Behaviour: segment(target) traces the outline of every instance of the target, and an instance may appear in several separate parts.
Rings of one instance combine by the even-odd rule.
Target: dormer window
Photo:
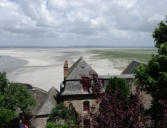
[[[82,77],[81,84],[82,82],[82,87],[85,92],[88,92],[91,85],[91,79],[87,77]]]
[[[86,92],[88,92],[89,89],[87,85],[83,84],[85,85],[82,85],[83,90]]]
[[[89,101],[84,101],[83,104],[83,111],[84,111],[88,112],[89,110]]]

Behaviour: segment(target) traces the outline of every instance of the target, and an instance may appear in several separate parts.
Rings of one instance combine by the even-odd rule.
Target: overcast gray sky
[[[20,45],[57,46],[82,45],[101,45],[124,46],[153,46],[154,42],[152,38],[152,33],[155,27],[161,20],[165,19],[165,15],[167,15],[167,0],[0,0],[0,45]]]

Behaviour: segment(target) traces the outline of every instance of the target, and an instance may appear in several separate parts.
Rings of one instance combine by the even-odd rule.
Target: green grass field
[[[155,49],[101,49],[103,50],[99,49],[101,50],[91,50],[90,52],[96,55],[92,58],[107,59],[120,59],[129,61],[134,59],[138,60],[142,62],[148,62],[150,59],[152,55],[152,54],[156,54],[157,52],[157,50]]]

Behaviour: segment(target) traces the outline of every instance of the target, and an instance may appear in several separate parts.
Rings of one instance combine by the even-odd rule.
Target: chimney
[[[67,59],[64,63],[64,78],[65,80],[68,74],[68,62]]]

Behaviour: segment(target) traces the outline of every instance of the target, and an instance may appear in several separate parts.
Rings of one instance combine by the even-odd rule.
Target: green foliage
[[[56,124],[53,122],[49,122],[46,124],[46,128],[65,128],[76,127],[73,123],[69,123],[65,122],[62,126],[62,124]]]
[[[5,88],[9,85],[7,84],[8,82],[6,78],[6,73],[4,72],[2,73],[0,73],[0,93],[4,94],[5,90]]]
[[[154,55],[150,61],[149,61],[148,65],[142,65],[137,68],[135,72],[136,72],[136,77],[138,81],[139,81],[142,86],[142,87],[146,92],[150,94],[154,97],[155,97],[163,99],[167,99],[167,96],[164,94],[167,93],[167,59],[167,43],[163,43],[165,44],[161,46],[158,51],[158,55]]]
[[[71,120],[72,118],[70,113],[70,109],[67,107],[65,107],[63,103],[59,103],[61,104],[57,104],[56,106],[52,111],[49,117],[51,119],[60,119]]]
[[[0,107],[0,126],[4,128],[7,127],[7,123],[8,125],[10,121],[17,117],[17,115],[12,111],[8,109]]]
[[[74,109],[74,108],[70,103],[69,107],[64,106],[64,104],[62,103],[58,104],[57,104],[49,116],[49,121],[47,125],[52,126],[54,126],[56,128],[65,128],[76,127],[80,122],[80,118],[79,116]],[[61,121],[63,121],[63,126],[61,122]]]
[[[148,65],[142,65],[137,68],[135,72],[136,72],[136,78],[139,82],[143,90],[145,91],[153,97],[152,105],[150,109],[149,108],[149,113],[152,117],[154,120],[158,121],[162,119],[163,117],[159,115],[163,115],[163,111],[161,105],[161,103],[162,101],[167,99],[167,65],[167,43],[164,43],[163,46],[162,44],[158,50],[158,54],[153,56],[151,60],[149,61]]]
[[[51,122],[49,122],[46,124],[46,128],[56,128],[56,127],[55,123]],[[61,127],[60,126],[60,128],[61,128]]]
[[[141,65],[135,70],[136,78],[141,86],[143,90],[144,90],[153,97],[152,105],[149,111],[149,113],[156,122],[160,121],[163,117],[163,112],[162,105],[161,105],[167,98],[167,61],[167,26],[162,20],[159,25],[155,29],[153,36],[155,40],[155,45],[158,49],[158,53],[157,55],[153,55],[151,59],[148,64],[149,65]]]
[[[0,107],[3,106],[4,102],[4,95],[0,94]]]
[[[160,23],[155,29],[153,33],[153,37],[155,40],[155,46],[159,48],[160,46],[166,42],[167,42],[167,24],[166,25],[164,21],[161,21]],[[166,18],[166,23],[167,23],[167,19]]]
[[[130,91],[128,86],[125,80],[120,78],[114,77],[115,78],[111,78],[109,82],[109,84],[106,89],[106,93],[111,93],[111,95],[114,95],[116,92],[117,91],[119,90],[121,95],[125,97],[128,97],[130,95]],[[110,90],[110,92],[107,91]]]
[[[13,83],[9,83],[6,77],[6,73],[0,73],[0,126],[1,124],[4,128],[8,126],[10,121],[17,117],[18,116],[15,112],[15,110],[21,110],[23,112],[23,116],[26,116],[29,112],[30,105],[31,106],[35,104],[35,99],[31,96],[29,91],[21,84]]]
[[[12,82],[8,88],[7,88],[4,97],[5,95],[5,104],[8,109],[15,110],[17,108],[21,108],[19,109],[25,113],[29,112],[28,111],[29,106],[31,106],[35,104],[35,100],[30,94],[26,88],[21,84],[13,83]]]
[[[54,128],[69,128],[65,126],[60,124],[58,124],[54,126],[56,127]]]

